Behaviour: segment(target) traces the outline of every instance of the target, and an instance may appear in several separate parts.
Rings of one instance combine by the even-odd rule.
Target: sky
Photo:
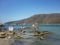
[[[0,23],[6,23],[6,22],[19,20],[27,18],[36,14],[45,14],[56,13],[60,13],[60,0],[0,0]]]

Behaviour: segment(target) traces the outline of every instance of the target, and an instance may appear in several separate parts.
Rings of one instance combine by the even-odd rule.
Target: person
[[[32,26],[34,30],[39,30],[37,28],[37,24],[33,24]]]
[[[9,31],[13,31],[13,26],[10,26],[9,29]]]

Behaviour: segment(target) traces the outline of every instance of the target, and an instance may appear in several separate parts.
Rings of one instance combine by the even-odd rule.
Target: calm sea
[[[38,25],[38,30],[41,31],[48,31],[53,32],[53,34],[46,37],[48,38],[45,40],[41,40],[37,38],[36,39],[34,38],[26,39],[14,40],[14,42],[10,45],[60,45],[60,25]],[[13,25],[15,31],[16,31],[20,28],[23,27],[23,25]],[[24,25],[25,28],[26,27],[31,27],[31,25]],[[7,25],[4,27],[8,29],[9,25]]]
[[[57,34],[60,34],[60,25],[41,25],[41,24],[37,26],[38,30],[41,31],[49,31],[53,32]],[[33,25],[5,25],[5,28],[8,30],[9,27],[12,26],[13,26],[15,32],[16,31],[20,28],[23,27],[31,27]]]

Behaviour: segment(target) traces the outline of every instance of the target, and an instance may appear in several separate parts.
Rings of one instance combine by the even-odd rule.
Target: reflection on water
[[[37,44],[38,45],[38,42],[40,42],[36,39],[23,39],[19,40],[15,40],[13,44],[14,45],[33,45]]]
[[[55,35],[54,34],[50,36],[47,36],[47,39],[46,40],[41,40],[39,38],[20,39],[20,40],[14,40],[14,42],[12,43],[12,45],[60,45],[60,38],[57,37],[56,36],[58,36],[58,35]],[[54,35],[54,36],[53,36]],[[59,36],[60,37],[60,36]]]
[[[60,25],[39,25],[38,27],[39,31],[49,31],[55,33],[51,35],[48,35],[46,40],[41,40],[38,38],[32,38],[26,39],[14,40],[12,43],[12,45],[60,45]],[[14,26],[14,31],[17,32],[17,29],[21,27],[20,25],[18,26]],[[9,27],[8,25],[7,27]]]

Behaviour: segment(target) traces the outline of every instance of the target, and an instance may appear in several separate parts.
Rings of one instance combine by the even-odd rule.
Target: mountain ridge
[[[31,24],[35,23],[42,24],[60,24],[60,13],[53,13],[51,14],[36,14],[28,18],[16,21],[13,21],[5,23],[6,24],[25,24],[23,23],[27,24]]]

